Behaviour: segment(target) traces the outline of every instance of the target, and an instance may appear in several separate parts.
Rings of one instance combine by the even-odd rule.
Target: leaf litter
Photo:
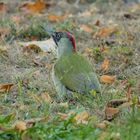
[[[122,24],[122,15],[118,11],[115,13],[109,11],[103,7],[97,6],[96,4],[92,4],[89,6],[85,6],[86,10],[80,9],[79,13],[74,12],[78,9],[73,7],[73,10],[69,11],[65,14],[60,10],[59,14],[55,8],[59,8],[57,4],[53,6],[49,6],[50,12],[46,7],[46,2],[42,0],[37,0],[32,3],[21,4],[18,6],[31,13],[40,13],[40,15],[36,15],[36,19],[44,17],[56,27],[62,30],[67,28],[71,28],[70,24],[73,22],[75,26],[72,32],[75,33],[79,51],[84,50],[83,55],[91,60],[92,64],[95,65],[95,69],[100,76],[101,83],[104,90],[103,95],[104,100],[99,102],[94,96],[94,100],[89,100],[88,97],[83,96],[84,100],[79,97],[73,97],[75,99],[69,99],[72,97],[67,97],[64,101],[58,99],[56,94],[51,86],[49,77],[46,68],[53,64],[47,60],[46,65],[40,65],[40,61],[36,61],[35,58],[44,57],[40,50],[48,53],[51,52],[55,52],[54,42],[49,40],[41,41],[20,42],[15,39],[17,45],[13,44],[7,49],[9,57],[14,56],[15,59],[10,66],[8,61],[4,64],[1,62],[1,68],[3,71],[0,76],[2,79],[3,83],[8,83],[10,84],[1,84],[0,90],[3,92],[7,92],[16,93],[16,105],[19,101],[24,107],[28,104],[31,109],[24,112],[25,108],[18,112],[19,114],[19,121],[16,120],[16,129],[20,131],[28,131],[27,123],[36,124],[44,120],[45,113],[48,114],[51,119],[53,119],[55,113],[62,118],[62,121],[67,121],[70,117],[74,115],[74,119],[77,124],[89,124],[94,114],[96,114],[100,119],[100,116],[95,113],[98,108],[100,110],[104,108],[103,112],[105,113],[104,119],[106,119],[114,124],[115,117],[118,121],[118,122],[123,120],[117,118],[121,113],[123,109],[121,108],[131,108],[139,105],[139,99],[137,96],[138,91],[135,87],[135,83],[137,83],[138,76],[136,75],[133,81],[129,73],[125,73],[124,69],[129,69],[138,65],[138,54],[137,50],[138,42],[134,36],[138,36],[137,25],[134,20],[138,21],[138,19],[128,18],[132,13],[136,16],[139,9],[138,4],[131,6],[128,8],[122,7],[127,11],[133,12],[127,15],[123,14],[128,21],[124,24]],[[100,123],[95,123],[97,128],[103,129],[99,136],[102,139],[111,137],[113,139],[120,139],[120,132],[114,132],[108,133],[107,124],[101,121]],[[11,17],[11,20],[16,24],[23,24],[32,18],[28,14],[28,19],[24,16],[22,23],[18,17]],[[0,34],[3,39],[11,31],[6,28],[1,27]],[[69,108],[76,108],[80,109],[82,107],[86,108],[85,111],[81,111],[78,113],[75,111],[70,112]],[[2,2],[2,9],[0,6],[0,11],[6,11],[5,4]],[[13,97],[12,94],[5,96],[5,100],[10,102],[9,98]],[[16,83],[18,86],[11,90],[12,85],[10,83]],[[107,17],[111,17],[114,21],[110,24]],[[126,59],[132,56],[133,56],[131,63]],[[127,30],[130,30],[131,35],[127,36],[126,35]],[[126,87],[128,83],[126,81],[130,81],[131,86]],[[134,50],[137,55],[133,55],[131,48]],[[117,69],[123,62],[125,67],[120,67]],[[23,53],[22,49],[28,52],[28,54]],[[38,52],[32,56],[32,51]],[[111,96],[109,90],[114,91]],[[113,4],[111,8],[118,5]],[[33,61],[31,64],[30,61],[33,57]],[[24,119],[25,116],[31,119]],[[47,14],[42,12],[47,10]],[[127,49],[123,50],[124,45]],[[21,75],[26,76],[22,79]],[[61,111],[60,106],[64,107]],[[26,83],[26,77],[29,77]],[[10,76],[6,73],[10,72]],[[114,127],[118,127],[117,123]],[[121,58],[125,61],[120,61]],[[4,69],[6,64],[7,69]],[[123,84],[119,81],[124,81]],[[128,64],[125,64],[126,60]],[[37,78],[37,84],[35,83]],[[2,109],[1,112],[5,112]],[[4,103],[2,98],[1,101]],[[17,56],[18,62],[16,59]]]

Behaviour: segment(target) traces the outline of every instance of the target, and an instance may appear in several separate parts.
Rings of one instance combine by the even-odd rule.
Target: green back
[[[97,90],[98,92],[100,89],[100,85],[98,81],[97,77],[92,67],[88,61],[82,56],[76,53],[69,53],[71,54],[63,55],[58,59],[58,60],[54,68],[55,70],[55,74],[60,80],[63,84],[64,85],[69,89],[73,91],[83,93],[88,92],[93,89]]]

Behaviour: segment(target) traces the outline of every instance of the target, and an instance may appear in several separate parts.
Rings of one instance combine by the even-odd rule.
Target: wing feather
[[[88,61],[82,56],[78,54],[70,54],[72,55],[63,56],[58,60],[54,68],[55,69],[55,73],[58,78],[59,78],[62,83],[63,84],[69,89],[73,91],[82,93],[86,93],[93,89],[97,90],[98,92],[100,89],[100,85],[98,81],[97,77],[92,67]]]

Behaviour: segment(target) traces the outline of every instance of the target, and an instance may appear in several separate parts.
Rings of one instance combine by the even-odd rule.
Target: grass
[[[101,6],[98,1],[98,8],[101,8],[100,12],[97,12],[94,16],[82,18],[79,15],[77,11],[81,12],[91,7],[87,3],[78,7],[73,8],[72,12],[73,16],[65,19],[65,21],[51,22],[47,19],[46,13],[38,15],[32,15],[22,16],[25,14],[16,10],[2,15],[0,23],[0,29],[5,28],[11,31],[7,34],[0,34],[1,41],[0,50],[0,84],[5,83],[13,83],[14,87],[8,92],[0,93],[0,140],[17,140],[21,139],[23,140],[27,139],[44,140],[44,139],[57,140],[90,140],[94,139],[105,140],[140,140],[139,130],[140,132],[139,117],[140,113],[139,106],[139,66],[140,62],[139,51],[139,25],[136,23],[139,22],[139,18],[132,20],[126,20],[124,25],[124,20],[121,15],[128,10],[127,5],[121,5],[123,10],[116,11],[119,6],[119,2],[113,5],[103,9],[99,6]],[[20,41],[44,40],[49,38],[48,34],[40,26],[45,26],[58,29],[59,30],[66,30],[70,31],[75,35],[78,49],[79,52],[84,52],[85,48],[91,48],[92,52],[92,56],[85,56],[90,60],[99,76],[105,74],[112,75],[116,75],[117,79],[113,84],[102,84],[103,94],[101,97],[98,93],[90,93],[93,95],[80,95],[74,92],[73,96],[66,96],[62,99],[60,99],[55,91],[50,75],[50,70],[48,66],[34,64],[34,60],[38,59],[40,64],[44,58],[51,66],[53,58],[50,53],[45,56],[40,53],[31,52],[27,53],[24,52],[22,47],[17,43]],[[104,26],[109,25],[109,18],[120,27],[121,31],[116,35],[101,39],[92,38],[93,34],[88,33],[80,30],[80,25],[88,22],[93,24],[98,17]],[[129,87],[131,87],[132,99],[132,105],[120,108],[120,113],[113,118],[112,121],[105,121],[105,115],[104,110],[107,103],[113,99],[123,99]],[[87,124],[77,124],[74,118],[76,116],[72,115],[63,120],[58,113],[68,114],[70,112],[74,112],[78,113],[86,110],[90,114]],[[44,121],[36,121],[31,124],[27,124],[27,129],[23,131],[16,130],[13,126],[17,120],[21,120],[25,121],[37,118],[45,118],[47,119]],[[110,63],[109,69],[106,73],[100,70],[100,66],[105,58],[109,58]],[[15,14],[22,17],[20,23],[15,23],[11,20],[10,16]],[[51,104],[47,102],[40,96],[44,93],[48,93],[52,100]],[[106,127],[101,128],[96,125],[100,123],[105,124]],[[54,7],[59,5],[56,4],[55,6],[50,8],[55,14],[56,12]],[[104,52],[101,51],[102,47],[105,47],[109,50]],[[128,38],[131,32],[134,37],[132,40]],[[127,82],[124,86],[122,83],[126,80]],[[137,12],[132,13],[137,17]],[[98,27],[93,27],[96,31]],[[65,5],[62,9],[66,9]]]

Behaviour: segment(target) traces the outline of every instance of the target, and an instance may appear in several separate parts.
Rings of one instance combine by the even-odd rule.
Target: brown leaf
[[[106,119],[109,120],[113,118],[113,117],[119,113],[119,109],[117,108],[110,107],[106,107],[105,110]]]
[[[88,25],[82,24],[80,27],[80,29],[88,33],[92,33],[93,31],[93,29]]]
[[[109,61],[106,57],[106,60],[105,58],[102,64],[101,67],[102,70],[107,71],[109,66]]]
[[[23,131],[27,129],[26,124],[26,122],[24,121],[17,121],[14,126],[15,129],[19,131]]]
[[[68,15],[48,15],[48,19],[53,22],[59,21],[63,21],[66,17]]]
[[[39,13],[43,11],[46,7],[46,2],[45,4],[44,0],[37,0],[33,3],[29,2],[31,3],[26,3],[21,6],[20,9],[31,12],[32,13]]]
[[[7,6],[8,5],[3,2],[0,2],[0,12],[4,12],[7,11],[8,6],[7,8]]]
[[[38,53],[42,51],[41,48],[36,45],[33,44],[29,44],[31,45],[28,45],[23,48],[23,52],[28,52],[28,53],[32,51],[32,50],[36,53]]]
[[[110,84],[114,82],[116,78],[116,76],[103,75],[100,77],[100,81],[104,83]]]
[[[0,92],[9,92],[11,88],[14,84],[10,83],[6,84],[0,84]]]
[[[117,27],[105,27],[100,29],[98,29],[100,30],[96,32],[93,37],[106,37],[113,33],[117,32],[118,31]]]
[[[74,120],[75,119],[77,123],[86,123],[87,122],[89,117],[89,113],[85,111],[79,113],[75,116]]]
[[[43,93],[41,95],[42,100],[46,102],[47,103],[51,103],[52,101],[51,97],[50,96],[47,92]]]

